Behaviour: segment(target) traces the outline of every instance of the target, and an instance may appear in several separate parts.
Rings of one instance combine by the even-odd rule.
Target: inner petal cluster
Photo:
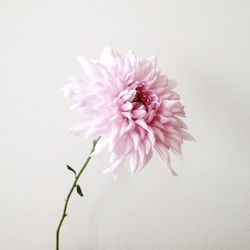
[[[144,86],[144,84],[138,84],[138,86],[136,88],[136,94],[133,100],[132,101],[134,109],[136,109],[143,105],[145,110],[148,112],[148,111],[153,109],[156,110],[159,106],[159,99],[154,93],[152,90],[146,90]]]
[[[122,101],[122,108],[121,110],[124,117],[135,120],[138,119],[144,118],[145,122],[147,120],[146,118],[150,113],[152,117],[152,114],[156,112],[160,105],[160,100],[157,95],[155,95],[153,90],[150,90],[146,89],[144,84],[143,83],[139,83],[133,88],[132,89],[123,91],[120,96],[120,100]]]

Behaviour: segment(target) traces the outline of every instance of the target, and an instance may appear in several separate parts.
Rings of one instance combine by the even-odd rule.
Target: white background
[[[179,174],[178,178],[171,176],[157,155],[140,174],[130,175],[128,167],[115,182],[110,176],[101,174],[108,165],[106,153],[94,157],[80,181],[85,197],[81,198],[75,193],[71,201],[68,216],[62,229],[62,250],[246,250],[250,248],[250,141],[250,98],[249,55],[250,51],[249,18],[249,0],[194,0],[188,1],[174,0],[78,1],[54,1],[0,0],[0,167],[0,250],[46,250],[55,249],[55,232],[66,194],[73,179],[72,174],[64,168],[66,161],[78,170],[90,148],[90,141],[75,137],[67,132],[69,126],[82,118],[69,110],[69,102],[62,97],[59,89],[69,82],[68,77],[73,75],[80,76],[84,73],[75,58],[79,55],[97,60],[103,47],[109,46],[125,53],[131,48],[140,56],[157,55],[159,66],[166,74],[181,81],[177,89],[186,108],[188,128],[198,143],[185,143],[183,147],[184,161],[173,156],[173,166]]]

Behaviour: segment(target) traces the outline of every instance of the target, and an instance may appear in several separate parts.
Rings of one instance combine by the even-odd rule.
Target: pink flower
[[[176,86],[175,81],[169,79],[156,68],[156,56],[148,58],[137,58],[135,54],[130,50],[125,57],[110,48],[105,48],[101,55],[100,61],[88,60],[79,57],[80,63],[87,76],[83,79],[72,78],[72,83],[63,88],[64,95],[73,101],[72,109],[89,118],[89,121],[77,124],[71,127],[70,131],[79,136],[102,136],[96,147],[94,154],[100,152],[103,148],[107,147],[110,154],[110,167],[103,172],[107,173],[111,173],[116,176],[125,160],[130,159],[130,168],[132,173],[137,172],[143,168],[149,161],[152,157],[154,148],[163,160],[170,171],[175,175],[176,174],[171,167],[170,162],[169,150],[181,156],[181,145],[184,140],[193,140],[192,136],[186,132],[187,128],[185,124],[180,118],[185,116],[184,109],[179,100],[179,95],[172,89]]]

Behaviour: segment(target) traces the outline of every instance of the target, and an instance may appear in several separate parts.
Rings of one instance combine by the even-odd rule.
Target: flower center
[[[138,84],[136,88],[135,87],[136,93],[134,99],[132,100],[133,108],[136,109],[143,105],[147,112],[149,109],[149,107],[154,100],[155,102],[155,97],[156,97],[151,90],[145,90],[144,85],[145,84],[142,83]]]

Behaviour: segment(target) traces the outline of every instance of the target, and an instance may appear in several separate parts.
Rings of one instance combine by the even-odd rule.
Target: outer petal
[[[155,147],[156,150],[164,162],[166,162],[166,165],[167,167],[174,176],[178,176],[177,175],[174,171],[171,166],[170,159],[168,152],[168,151],[165,147],[165,150],[160,144],[156,144]]]

